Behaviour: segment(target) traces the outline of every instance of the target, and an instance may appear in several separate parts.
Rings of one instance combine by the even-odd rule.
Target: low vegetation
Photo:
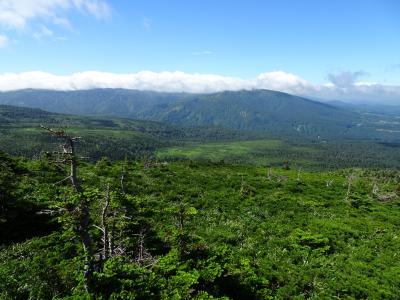
[[[99,299],[278,299],[297,298],[396,299],[400,286],[400,265],[397,257],[400,246],[398,235],[400,229],[399,188],[400,172],[387,170],[348,169],[326,172],[307,172],[295,169],[184,161],[167,163],[99,160],[96,164],[80,163],[77,170],[83,190],[79,193],[74,192],[68,181],[62,181],[67,173],[46,156],[39,160],[16,159],[1,154],[1,205],[0,299],[21,299],[84,298],[92,295]],[[89,282],[85,270],[86,253],[78,233],[83,203],[89,207],[90,217],[87,230],[93,245],[93,270]]]
[[[232,163],[237,164],[248,164],[268,166],[282,166],[286,163],[295,168],[304,168],[310,170],[332,170],[342,168],[359,167],[400,169],[399,145],[395,144],[382,144],[369,141],[347,141],[319,142],[301,141],[296,139],[290,140],[264,139],[263,140],[235,141],[198,143],[188,142],[183,145],[179,145],[159,148],[156,152],[156,158],[163,160],[189,160]]]

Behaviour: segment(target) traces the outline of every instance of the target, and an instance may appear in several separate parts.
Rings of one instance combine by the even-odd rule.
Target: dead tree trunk
[[[346,194],[345,201],[348,201],[350,196],[351,192],[352,185],[355,178],[355,176],[353,173],[351,174],[347,177],[348,182],[347,186],[347,190]]]
[[[122,194],[125,194],[125,172],[126,174],[125,168],[126,162],[126,158],[125,156],[125,160],[122,164],[121,169],[121,173],[120,180],[121,190]]]
[[[267,178],[268,180],[272,180],[272,167],[270,166],[268,166],[267,174]]]
[[[117,213],[115,210],[109,211],[110,203],[111,199],[110,192],[110,186],[108,183],[107,186],[106,193],[104,199],[100,204],[102,206],[100,218],[100,226],[93,225],[97,228],[102,232],[102,240],[101,259],[105,260],[114,256],[115,254],[115,247],[114,243],[115,237],[116,217]],[[110,224],[110,219],[111,221],[111,227]]]
[[[301,167],[298,169],[297,178],[296,180],[298,181],[301,181],[301,172],[302,168]]]
[[[108,229],[107,224],[107,218],[108,210],[110,202],[110,186],[108,183],[105,197],[101,215],[101,221],[100,219],[101,224],[101,228],[103,235],[102,240],[103,244],[102,253],[102,257],[104,260],[111,256],[112,256],[112,254],[110,250],[110,238]]]
[[[77,162],[75,150],[75,140],[67,135],[66,139],[66,143],[63,147],[64,153],[65,153],[69,154],[70,158],[70,176],[71,183],[75,191],[75,192],[80,193],[82,192],[82,189],[78,181],[77,174]]]
[[[112,223],[111,230],[108,235],[108,240],[109,252],[110,256],[114,256],[115,252],[115,237],[116,225],[116,221],[115,216],[116,218],[116,213],[114,210],[113,215],[113,219]]]
[[[52,135],[56,137],[64,140],[64,144],[62,146],[63,150],[60,154],[60,160],[57,162],[69,164],[70,172],[69,176],[58,182],[59,183],[69,179],[73,188],[74,192],[81,195],[81,199],[78,205],[74,210],[77,214],[78,218],[76,228],[74,228],[81,241],[84,250],[85,262],[85,271],[84,275],[85,281],[85,288],[88,293],[91,289],[91,287],[94,269],[94,256],[92,239],[89,233],[90,223],[90,215],[89,202],[82,194],[83,190],[79,182],[77,172],[77,158],[75,150],[75,144],[80,137],[72,137],[63,130],[57,131],[42,125],[40,127],[47,131]]]
[[[81,242],[83,246],[85,257],[85,271],[84,275],[85,281],[85,288],[88,292],[92,290],[91,285],[92,287],[92,283],[94,268],[94,254],[92,244],[92,239],[89,233],[90,215],[89,209],[88,205],[84,205],[81,209],[82,217],[79,226],[77,230],[77,234],[79,235]]]

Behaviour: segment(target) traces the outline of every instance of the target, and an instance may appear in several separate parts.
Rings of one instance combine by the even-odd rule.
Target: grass
[[[312,170],[331,170],[335,169],[357,167],[379,168],[400,169],[399,153],[395,147],[386,147],[377,143],[361,141],[335,141],[331,143],[311,142],[312,141],[264,139],[262,140],[197,143],[190,143],[158,149],[155,156],[160,160],[185,160],[219,162],[223,161],[227,163],[259,165],[283,166],[287,162],[291,167],[296,169],[301,168]]]
[[[162,149],[157,152],[157,158],[162,160],[165,159],[178,159],[201,160],[205,160],[213,162],[224,161],[230,162],[245,163],[260,165],[277,165],[282,164],[285,160],[290,160],[290,156],[301,154],[305,157],[297,160],[298,164],[311,165],[314,163],[304,156],[320,151],[311,147],[303,147],[293,146],[286,142],[281,140],[255,140],[253,141],[237,141],[229,142],[200,144],[200,143],[187,144],[182,146],[176,146]]]

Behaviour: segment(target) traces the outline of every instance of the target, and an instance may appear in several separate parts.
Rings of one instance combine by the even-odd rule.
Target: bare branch
[[[69,176],[53,184],[56,185],[57,185],[67,180],[71,179],[71,176]]]
[[[51,128],[47,127],[43,125],[40,125],[41,128],[49,132],[53,135],[59,137],[66,137],[65,131],[63,130],[61,130],[57,131]]]
[[[104,233],[104,229],[94,224],[92,226],[100,230]]]

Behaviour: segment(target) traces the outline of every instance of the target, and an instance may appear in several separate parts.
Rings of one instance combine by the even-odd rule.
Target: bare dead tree
[[[40,125],[40,127],[48,132],[52,135],[64,141],[62,145],[62,152],[58,153],[60,155],[58,160],[55,162],[69,165],[69,175],[55,184],[59,184],[67,180],[70,180],[73,189],[75,193],[80,195],[82,198],[77,206],[69,212],[76,218],[77,224],[74,229],[80,239],[83,246],[85,257],[85,271],[84,275],[85,281],[85,289],[89,292],[91,284],[94,270],[94,256],[92,243],[92,239],[89,233],[90,221],[90,216],[89,203],[88,199],[85,199],[83,195],[83,190],[79,182],[77,172],[77,157],[75,149],[75,144],[81,137],[73,137],[67,134],[65,130],[55,130],[46,126]]]
[[[126,171],[125,168],[127,160],[127,158],[125,155],[125,159],[121,166],[121,171],[120,180],[121,190],[122,194],[125,194],[125,175]]]
[[[330,180],[326,180],[326,187],[329,187],[333,184],[334,180],[332,179],[328,179]]]
[[[144,165],[144,169],[148,169],[154,167],[154,163],[153,162],[154,158],[150,152],[146,152],[143,157]]]
[[[396,192],[380,192],[380,190],[378,185],[375,181],[373,184],[372,192],[372,196],[381,202],[389,202],[397,198],[398,196]]]
[[[184,203],[181,198],[178,209],[177,216],[176,215],[177,220],[178,238],[178,249],[181,255],[183,255],[186,251],[186,243],[185,236],[186,232],[185,227],[186,211],[186,207],[185,203]]]
[[[239,192],[240,196],[245,197],[243,196],[248,196],[251,192],[250,188],[249,187],[246,183],[244,179],[243,175],[241,175],[241,184]]]
[[[42,125],[40,125],[41,128],[49,132],[51,135],[64,140],[65,143],[62,146],[62,152],[57,154],[61,154],[61,159],[56,162],[61,163],[69,163],[70,167],[70,172],[68,176],[60,181],[55,184],[61,183],[67,180],[70,180],[72,185],[75,192],[81,193],[82,189],[78,181],[77,176],[77,157],[75,151],[75,144],[81,137],[72,137],[63,130],[56,131],[56,130],[47,127]]]
[[[272,167],[270,166],[268,166],[267,177],[268,180],[272,180],[272,175],[273,177],[272,171]]]
[[[374,196],[378,195],[379,191],[379,188],[376,182],[374,182],[372,190],[372,195]]]
[[[143,266],[147,263],[151,263],[154,259],[149,251],[146,246],[145,241],[146,237],[146,233],[145,229],[142,228],[139,233],[138,235],[137,250],[137,254],[135,259],[136,260],[134,261]]]
[[[110,186],[111,185],[107,184],[106,193],[103,203],[100,220],[100,227],[98,227],[102,232],[102,241],[103,245],[101,253],[104,260],[111,256],[110,246],[109,244],[110,238],[107,224],[107,220],[108,210],[110,203]]]
[[[299,167],[297,175],[297,179],[295,180],[300,181],[301,179],[301,173],[302,169],[303,168]]]
[[[353,172],[352,174],[350,174],[347,178],[347,190],[346,194],[345,201],[348,201],[350,196],[351,190],[352,185],[354,180],[355,180],[355,176]]]
[[[288,176],[279,176],[277,177],[277,181],[278,183],[282,182],[286,182],[289,178]]]
[[[109,252],[110,256],[114,256],[115,252],[115,243],[116,225],[116,211],[113,211],[113,218],[111,228],[108,235],[108,242]]]
[[[111,195],[110,184],[107,184],[104,198],[100,199],[100,208],[99,225],[92,225],[102,232],[101,244],[102,244],[101,250],[99,251],[100,255],[100,260],[105,260],[117,256],[123,256],[127,254],[123,242],[117,239],[117,217],[128,219],[131,219],[123,215],[123,210],[116,208],[111,208],[111,202],[112,198]]]

